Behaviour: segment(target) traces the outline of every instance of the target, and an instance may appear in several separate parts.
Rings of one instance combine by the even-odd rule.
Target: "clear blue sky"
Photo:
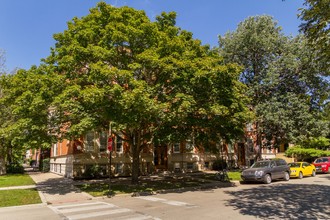
[[[201,40],[203,44],[208,44],[212,46],[217,46],[218,39],[218,35],[222,35],[229,31],[234,31],[238,23],[250,16],[261,15],[271,15],[278,21],[278,25],[282,27],[285,34],[294,36],[298,34],[298,27],[301,22],[297,17],[298,9],[303,7],[303,0],[288,0],[284,1],[280,0],[106,0],[107,3],[118,7],[126,5],[137,9],[146,11],[148,17],[152,20],[163,11],[167,12],[172,11],[177,12],[177,26],[192,32],[194,37]],[[89,9],[96,6],[98,0],[0,0],[0,49],[5,50],[6,63],[5,64],[8,72],[12,71],[16,67],[25,69],[29,69],[32,65],[40,65],[40,59],[47,57],[50,53],[50,48],[54,46],[55,42],[52,37],[54,33],[62,32],[67,29],[67,21],[69,21],[74,17],[81,17],[89,14]]]

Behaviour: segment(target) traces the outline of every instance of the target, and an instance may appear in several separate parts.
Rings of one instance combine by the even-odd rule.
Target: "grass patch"
[[[21,205],[34,204],[41,203],[41,199],[40,198],[37,190],[35,189],[17,189],[13,190],[1,190],[0,193],[0,207],[17,206]]]
[[[242,181],[241,176],[241,172],[239,171],[228,171],[227,173],[230,180],[231,181]],[[197,176],[200,178],[204,178],[202,179],[217,181],[216,176],[215,178],[215,173],[204,173]]]
[[[26,185],[34,185],[35,183],[29,175],[25,174],[8,174],[6,175],[0,176],[0,187],[21,186]]]
[[[132,185],[128,183],[126,184],[123,183],[119,184],[111,184],[111,190],[113,194],[122,194],[138,192],[150,192],[162,190],[175,189],[190,187],[195,187],[199,186],[205,182],[205,181],[189,179],[180,179],[178,180],[173,179],[169,180],[158,180],[154,181],[150,180],[141,182],[139,185]],[[100,196],[104,196],[108,194],[109,190],[109,183],[96,183],[94,184],[86,184],[78,186],[82,191],[86,192],[95,197]]]
[[[230,180],[233,181],[231,180],[236,181],[242,181],[241,176],[241,172],[239,171],[229,171],[228,174]]]

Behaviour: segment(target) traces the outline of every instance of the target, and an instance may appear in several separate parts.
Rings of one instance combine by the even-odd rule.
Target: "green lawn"
[[[6,175],[0,176],[0,187],[21,186],[24,185],[34,185],[35,183],[29,175],[25,174],[8,174]]]
[[[30,204],[34,204],[41,203],[41,200],[38,193],[36,189],[16,189],[14,190],[0,190],[0,207],[15,206],[25,205]]]
[[[241,176],[241,172],[239,171],[228,171],[227,173],[230,181],[242,181]],[[208,180],[217,180],[215,176],[215,173],[204,173],[197,176],[200,178],[202,178]]]
[[[229,171],[228,174],[230,180],[233,181],[231,180],[236,181],[242,181],[241,176],[241,172],[237,171]]]

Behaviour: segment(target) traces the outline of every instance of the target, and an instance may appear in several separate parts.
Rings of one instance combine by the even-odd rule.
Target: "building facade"
[[[253,152],[248,152],[254,147],[246,147],[246,143],[224,144],[217,144],[220,153],[213,153],[194,146],[190,140],[180,143],[157,145],[151,144],[143,150],[140,155],[140,169],[141,175],[145,175],[155,173],[160,171],[181,172],[193,172],[207,170],[211,170],[214,163],[220,160],[225,161],[230,168],[248,165],[246,161],[250,161],[249,155],[253,157]],[[110,159],[110,153],[107,148],[108,142],[108,137],[106,132],[89,132],[84,136],[76,140],[63,140],[55,144],[51,148],[50,167],[50,171],[71,178],[77,178],[105,176],[109,175]],[[132,157],[131,150],[128,145],[120,136],[113,136],[113,145],[111,153],[111,169],[112,175],[119,176],[127,176],[131,175]]]
[[[160,171],[181,172],[194,172],[198,171],[211,170],[215,162],[224,161],[228,168],[238,168],[250,166],[254,163],[258,151],[261,151],[261,155],[262,159],[273,158],[281,151],[285,150],[283,145],[279,149],[263,145],[260,150],[256,142],[255,128],[251,125],[248,125],[245,134],[243,138],[232,143],[217,143],[215,147],[219,150],[215,154],[200,147],[195,147],[192,141],[188,140],[184,142],[178,143],[157,145],[153,144],[148,145],[140,154],[140,174],[145,175],[152,174]],[[75,140],[63,140],[53,145],[51,149],[50,164],[50,171],[71,178],[83,178],[108,176],[110,166],[112,175],[117,176],[130,176],[132,168],[132,152],[127,143],[119,136],[113,136],[112,140],[111,162],[110,159],[110,153],[107,148],[108,144],[108,137],[107,132],[89,132],[84,136]]]

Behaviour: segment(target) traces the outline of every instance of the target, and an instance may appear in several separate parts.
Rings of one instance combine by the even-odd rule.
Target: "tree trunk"
[[[7,151],[6,147],[5,147],[1,145],[0,146],[0,175],[5,175],[6,173],[6,161]]]
[[[135,145],[133,142],[132,148],[133,154],[132,171],[132,184],[138,184],[139,182],[139,174],[140,168],[139,170],[140,164],[140,154],[139,145],[135,143]]]
[[[260,131],[259,130],[259,122],[257,122],[256,125],[256,133],[257,131],[256,140],[257,138],[256,143],[258,147],[257,146],[257,151],[255,157],[255,161],[257,161],[261,159],[262,143],[262,136]]]
[[[0,155],[0,171],[0,175],[5,175],[6,173],[6,161],[4,156],[3,158],[1,155],[3,155],[3,154]]]

